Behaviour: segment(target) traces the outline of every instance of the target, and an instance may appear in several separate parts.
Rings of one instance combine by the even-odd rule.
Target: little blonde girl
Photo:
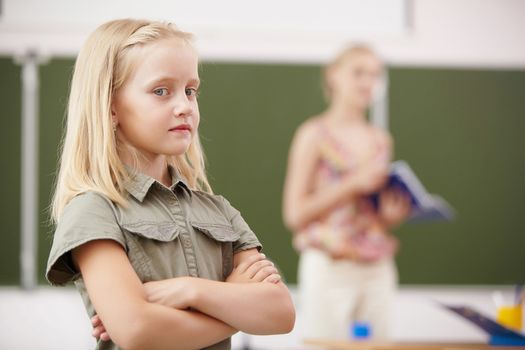
[[[261,245],[240,214],[225,198],[212,194],[204,170],[203,155],[198,137],[199,113],[197,98],[199,87],[198,60],[190,35],[167,23],[126,19],[103,23],[88,39],[77,58],[70,91],[66,129],[52,209],[56,227],[46,274],[51,284],[62,285],[72,280],[81,294],[88,313],[93,319],[99,349],[230,349],[230,336],[238,331],[257,334],[286,333],[293,328],[295,313],[288,291],[272,263],[259,253]]]

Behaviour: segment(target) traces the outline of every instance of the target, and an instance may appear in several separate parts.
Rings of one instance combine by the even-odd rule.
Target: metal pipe
[[[388,130],[389,128],[388,98],[388,74],[389,73],[385,72],[374,94],[374,101],[371,107],[371,123],[376,126]]]
[[[18,59],[18,63],[22,64],[21,78],[22,82],[22,108],[21,143],[21,243],[20,252],[21,274],[21,283],[23,288],[29,290],[37,287],[38,224],[38,139],[39,88],[38,57],[34,52],[30,51],[22,57]]]

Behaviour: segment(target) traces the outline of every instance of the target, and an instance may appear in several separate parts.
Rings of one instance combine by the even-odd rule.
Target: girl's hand
[[[99,316],[95,314],[91,319],[91,323],[93,327],[92,335],[97,339],[101,339],[103,341],[108,341],[111,339],[104,326]]]
[[[149,302],[155,303],[174,308],[181,309],[188,309],[189,307],[192,290],[191,282],[187,276],[163,280],[148,282],[143,284]],[[92,335],[96,338],[105,341],[110,340],[110,337],[105,328],[99,316],[97,314],[90,319],[93,327]]]
[[[226,278],[226,282],[237,283],[267,282],[274,283],[278,283],[281,279],[280,275],[272,262],[266,259],[265,255],[260,253],[251,255],[234,268],[230,275]]]
[[[191,277],[178,277],[174,278],[144,283],[144,288],[149,302],[155,303],[182,310],[190,308],[190,306],[193,288],[191,281]]]
[[[397,226],[407,218],[410,213],[411,207],[410,198],[400,190],[393,189],[389,190],[381,191],[379,198],[379,212],[380,220],[388,226]]]

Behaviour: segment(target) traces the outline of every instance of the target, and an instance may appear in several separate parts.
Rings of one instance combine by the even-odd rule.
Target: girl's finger
[[[101,335],[101,334],[105,332],[105,328],[102,326],[97,326],[96,328],[95,326],[92,332],[92,336],[98,339]]]
[[[93,315],[95,316],[91,317],[91,322],[93,326],[95,326],[100,323],[101,323],[100,319],[98,315]]]
[[[262,260],[253,264],[246,270],[246,274],[249,278],[253,278],[260,270],[265,268],[268,267],[273,267],[273,263],[271,261],[267,260]]]
[[[103,332],[100,336],[100,339],[103,341],[109,341],[110,339],[110,337],[108,333],[107,332]]]
[[[263,260],[267,257],[264,254],[260,253],[259,254],[255,254],[250,256],[244,261],[240,263],[237,267],[237,271],[240,273],[244,273],[247,269],[255,263],[259,261]]]
[[[281,276],[278,274],[272,274],[264,279],[263,282],[274,283],[274,284],[280,282],[281,280]]]
[[[266,267],[261,269],[256,273],[252,279],[255,281],[260,282],[262,281],[269,276],[273,274],[278,274],[278,273],[277,269],[273,266],[268,266]]]

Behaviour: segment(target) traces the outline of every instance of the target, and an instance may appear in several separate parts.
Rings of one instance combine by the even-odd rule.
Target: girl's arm
[[[293,329],[295,321],[295,310],[288,289],[281,281],[274,283],[227,283],[202,279],[193,279],[195,290],[195,298],[191,306],[205,314],[218,319],[241,331],[252,334],[269,334],[288,333]],[[253,255],[259,254],[256,248],[234,254],[234,265],[238,265],[251,259]]]
[[[235,254],[234,259],[235,268],[232,274],[239,274],[235,279],[241,282],[223,282],[191,277],[181,277],[149,283],[147,288],[150,300],[175,308],[188,307],[220,320],[230,325],[234,328],[250,334],[269,334],[288,333],[293,329],[295,318],[294,307],[287,288],[278,278],[275,282],[266,278],[276,276],[273,266],[265,268],[257,265],[269,261],[260,259],[257,249],[250,249]],[[251,266],[251,269],[244,269],[243,266]],[[240,268],[244,271],[237,272],[236,268]]]
[[[236,329],[225,323],[196,311],[180,310],[149,302],[142,284],[132,267],[124,250],[118,243],[108,240],[96,240],[84,244],[73,250],[73,260],[81,272],[90,298],[97,313],[104,322],[104,326],[114,342],[122,348],[129,350],[138,349],[172,349],[176,346],[181,349],[189,349],[202,348],[219,342],[235,333]]]
[[[314,191],[314,179],[313,175],[319,159],[319,151],[318,147],[319,139],[317,125],[311,120],[299,128],[294,137],[290,151],[284,189],[283,214],[286,226],[292,231],[296,232],[311,222],[345,202],[354,200],[356,196],[370,192],[378,188],[384,179],[385,170],[380,167],[370,166],[342,179],[342,181],[323,186],[322,190]]]

